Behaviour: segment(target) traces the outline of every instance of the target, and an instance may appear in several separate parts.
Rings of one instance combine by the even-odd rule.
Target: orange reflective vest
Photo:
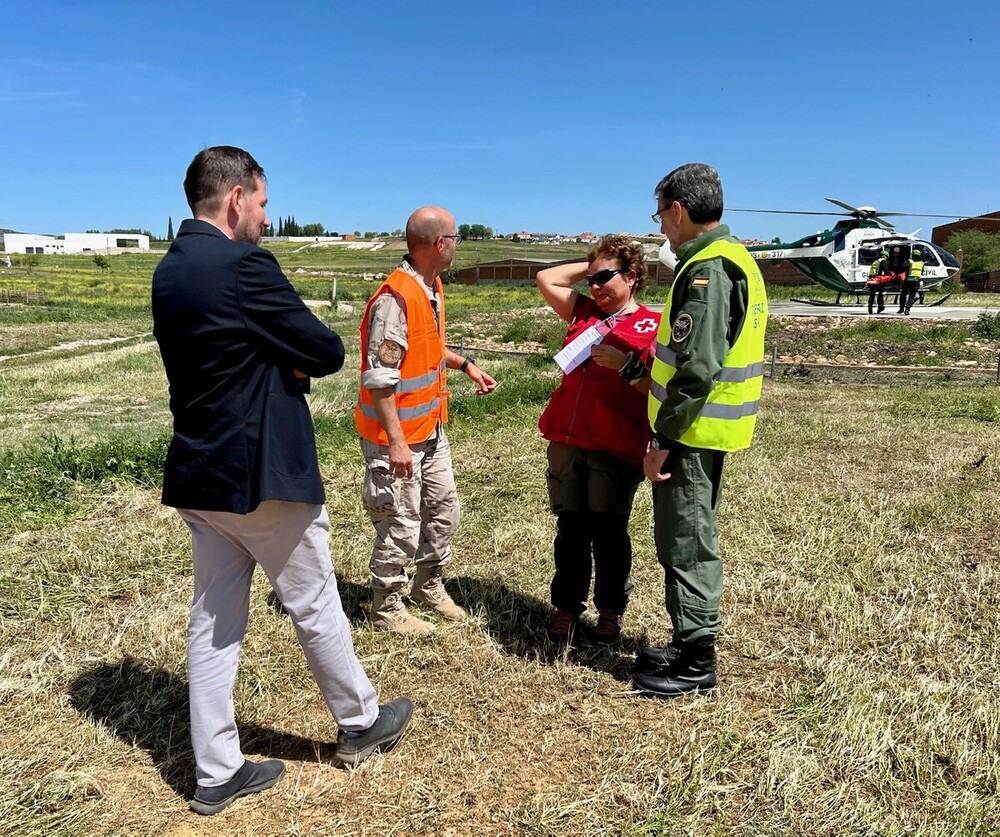
[[[400,367],[400,381],[394,386],[394,401],[407,444],[417,444],[431,438],[438,423],[447,423],[447,396],[445,362],[445,318],[444,299],[440,278],[435,276],[434,285],[440,304],[440,325],[436,322],[433,309],[426,292],[419,284],[421,280],[397,268],[378,289],[367,305],[360,327],[362,376],[368,368],[368,331],[372,306],[383,293],[394,293],[403,305],[406,317],[408,345]],[[384,446],[389,444],[387,435],[378,418],[370,391],[361,385],[355,411],[355,423],[360,435],[369,441]]]

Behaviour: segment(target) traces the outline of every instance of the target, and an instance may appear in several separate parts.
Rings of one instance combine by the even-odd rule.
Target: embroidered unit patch
[[[674,343],[682,343],[691,333],[693,329],[693,320],[690,314],[684,313],[677,317],[673,325],[671,338]]]
[[[390,340],[385,340],[378,346],[377,355],[380,362],[386,365],[393,366],[398,364],[402,358],[403,352],[402,346],[397,342]]]

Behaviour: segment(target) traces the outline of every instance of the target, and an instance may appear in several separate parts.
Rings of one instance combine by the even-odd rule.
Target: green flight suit
[[[654,534],[658,560],[665,572],[665,604],[672,622],[674,640],[692,644],[713,644],[721,626],[720,603],[723,586],[723,570],[719,547],[717,517],[721,494],[724,451],[688,447],[678,442],[700,412],[729,351],[741,331],[747,312],[749,294],[745,274],[733,263],[717,257],[696,263],[679,279],[682,284],[674,289],[670,311],[663,312],[672,325],[670,347],[677,355],[677,371],[669,381],[652,430],[660,447],[669,451],[665,470],[671,473],[670,480],[653,484]],[[684,265],[709,244],[722,238],[736,242],[724,224],[678,247],[675,275],[680,275]]]

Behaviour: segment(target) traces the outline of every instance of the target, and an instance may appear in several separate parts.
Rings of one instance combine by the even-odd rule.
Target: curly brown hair
[[[627,235],[621,234],[609,234],[601,237],[595,246],[587,253],[587,262],[591,263],[598,258],[615,259],[623,271],[633,270],[637,278],[632,289],[635,295],[644,288],[646,283],[646,261],[642,246]]]

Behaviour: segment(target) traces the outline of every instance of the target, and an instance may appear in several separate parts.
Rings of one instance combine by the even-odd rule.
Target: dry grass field
[[[479,360],[502,384],[490,398],[474,398],[458,377],[450,428],[463,511],[448,587],[473,617],[420,640],[375,633],[363,623],[371,530],[360,503],[361,461],[349,414],[357,379],[356,312],[339,314],[334,327],[352,341],[345,372],[316,383],[311,398],[333,525],[331,547],[358,654],[383,697],[410,694],[418,706],[411,731],[394,751],[347,772],[330,761],[336,729],[303,661],[292,627],[262,578],[255,582],[251,619],[235,697],[246,755],[284,758],[289,772],[273,790],[239,801],[221,815],[202,819],[186,808],[193,786],[184,667],[186,611],[191,591],[188,535],[173,512],[158,505],[158,471],[169,426],[164,377],[138,301],[103,301],[105,317],[0,311],[0,511],[0,832],[22,835],[481,835],[865,834],[984,835],[1000,833],[1000,586],[995,529],[1000,473],[1000,389],[987,378],[959,384],[942,379],[865,378],[854,383],[779,374],[765,382],[762,417],[754,447],[729,458],[720,524],[727,574],[718,694],[663,702],[634,696],[627,676],[637,647],[668,639],[660,572],[653,553],[648,488],[640,492],[633,517],[636,589],[620,648],[558,652],[545,642],[553,528],[544,497],[544,446],[534,424],[557,378],[547,358],[482,354]],[[454,333],[476,340],[544,346],[559,329],[528,290],[452,289]],[[833,351],[872,340],[845,327],[815,345]],[[875,335],[904,359],[927,333]],[[771,331],[787,345],[818,339],[777,321]],[[116,343],[48,347],[105,337],[132,338]],[[963,337],[949,332],[941,337],[965,352]]]

